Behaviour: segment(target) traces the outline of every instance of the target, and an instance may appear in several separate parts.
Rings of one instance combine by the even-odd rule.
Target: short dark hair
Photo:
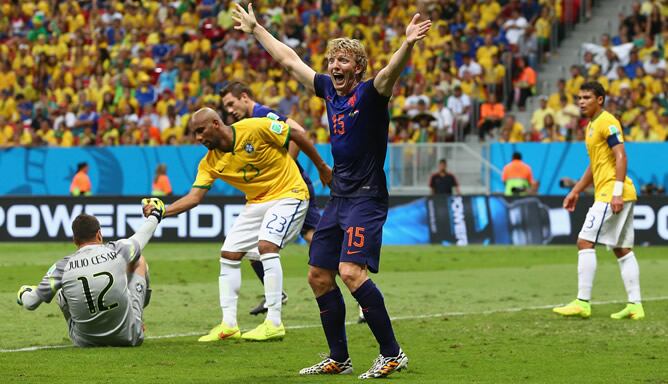
[[[515,160],[522,160],[522,156],[520,152],[514,152],[512,156],[512,159]]]
[[[237,81],[231,81],[226,86],[221,89],[219,93],[220,97],[224,97],[226,94],[231,93],[234,97],[239,98],[241,97],[242,93],[247,93],[248,97],[253,98],[252,92],[248,86],[244,83]]]
[[[100,229],[100,224],[96,217],[83,213],[76,217],[72,224],[73,238],[75,243],[80,244],[95,239],[97,233]]]
[[[447,164],[447,163],[446,159],[440,159],[439,162],[441,164]]]
[[[595,81],[589,81],[591,82],[586,82],[581,85],[580,90],[583,91],[588,91],[593,93],[596,98],[601,97],[603,97],[603,102],[605,102],[606,93],[604,88],[599,82]]]

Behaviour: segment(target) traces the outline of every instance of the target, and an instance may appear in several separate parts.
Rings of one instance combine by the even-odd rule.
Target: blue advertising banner
[[[383,229],[383,245],[435,244],[464,246],[471,244],[531,245],[548,244],[574,244],[593,198],[589,196],[582,196],[574,213],[569,213],[561,207],[563,197],[551,196],[535,196],[519,198],[507,198],[500,196],[443,196],[426,197],[411,196],[391,197],[388,217]],[[92,197],[88,198],[52,197],[22,197],[0,198],[0,241],[68,241],[71,236],[71,221],[82,212],[96,216],[100,222],[103,236],[107,239],[130,237],[143,221],[139,197]],[[156,241],[203,241],[222,242],[245,203],[243,197],[206,197],[202,204],[176,217],[164,218],[155,234]],[[668,199],[664,196],[642,197],[634,208],[635,244],[640,244],[668,244]],[[319,199],[320,208],[324,207],[326,199]],[[167,197],[165,203],[173,202],[175,197]]]
[[[0,196],[57,196],[69,195],[70,182],[76,172],[78,163],[87,162],[89,166],[89,175],[93,188],[93,195],[102,196],[134,196],[150,194],[155,170],[158,164],[163,163],[167,165],[167,172],[175,195],[183,195],[189,191],[195,178],[199,162],[206,152],[206,148],[200,145],[192,146],[167,146],[145,147],[131,146],[109,147],[39,148],[10,148],[0,149],[0,172],[2,179],[0,186]],[[299,159],[303,167],[312,178],[317,195],[329,195],[329,189],[320,183],[316,167],[302,152]],[[213,195],[242,196],[239,191],[222,182],[216,182],[208,194]],[[318,150],[325,161],[332,165],[332,158],[329,145],[316,145]]]
[[[579,142],[575,143],[519,143],[515,144],[499,143],[490,144],[490,162],[500,169],[510,162],[515,151],[521,153],[524,162],[531,166],[534,178],[540,182],[538,193],[542,195],[566,195],[570,189],[560,187],[560,178],[567,177],[577,180],[581,177],[589,163],[589,159],[584,143]],[[638,192],[643,185],[651,183],[668,190],[668,143],[624,143],[628,160],[628,175],[633,181]],[[504,185],[499,175],[493,173],[491,179],[491,193],[503,193]]]

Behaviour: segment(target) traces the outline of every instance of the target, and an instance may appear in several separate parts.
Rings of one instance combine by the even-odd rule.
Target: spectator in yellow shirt
[[[552,18],[550,8],[546,6],[542,6],[540,17],[536,20],[535,24],[536,36],[538,40],[539,48],[539,52],[549,52],[550,44],[550,40],[552,25]]]
[[[543,95],[539,96],[540,107],[534,111],[532,115],[531,120],[532,129],[536,131],[542,131],[544,127],[544,122],[546,115],[555,116],[555,111],[547,105],[547,97]]]
[[[560,100],[562,95],[566,96],[568,100],[568,103],[572,103],[573,99],[573,96],[567,93],[565,89],[566,81],[563,79],[559,79],[557,82],[557,91],[551,94],[548,100],[547,106],[554,110],[558,110],[561,104]]]
[[[584,77],[581,75],[580,68],[576,65],[572,65],[570,69],[571,79],[567,80],[565,86],[565,90],[567,94],[571,95],[571,97],[577,97],[580,87],[585,81]]]
[[[654,142],[663,141],[663,139],[650,125],[647,121],[641,121],[640,125],[632,128],[629,137],[630,141],[639,142]]]
[[[521,123],[517,122],[514,115],[510,114],[506,114],[501,130],[501,135],[498,142],[516,143],[524,141],[524,128]]]
[[[5,59],[2,63],[0,74],[0,91],[13,89],[16,83],[16,77],[14,72],[11,67],[9,60]]]
[[[13,145],[14,133],[14,128],[9,124],[7,124],[6,119],[2,116],[0,116],[0,147],[5,147]]]
[[[552,114],[548,114],[544,116],[543,129],[541,133],[542,142],[561,142],[565,141],[565,137],[561,134],[559,126],[555,124],[555,121]]]
[[[479,6],[479,10],[481,17],[481,21],[488,25],[491,23],[494,23],[501,11],[501,7],[499,3],[495,0],[484,0]]]

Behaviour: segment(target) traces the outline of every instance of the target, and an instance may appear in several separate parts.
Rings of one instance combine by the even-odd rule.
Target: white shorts
[[[582,228],[578,236],[580,238],[595,243],[603,244],[613,248],[632,248],[634,244],[634,236],[633,215],[634,202],[624,202],[623,208],[618,214],[613,214],[609,203],[595,201],[589,210]]]
[[[308,200],[304,201],[292,198],[287,198],[256,204],[247,204],[241,213],[236,219],[222,246],[221,251],[238,252],[246,252],[249,259],[257,259],[259,255],[258,248],[258,242],[262,240],[270,242],[282,248],[288,243],[299,235],[308,209]]]

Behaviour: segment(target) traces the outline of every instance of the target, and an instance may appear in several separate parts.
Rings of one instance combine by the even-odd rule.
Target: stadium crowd
[[[230,80],[246,81],[259,100],[302,123],[315,143],[325,143],[329,140],[323,102],[301,90],[252,38],[233,29],[232,1],[104,1],[90,2],[42,0],[35,2],[4,2],[0,7],[0,32],[2,59],[0,63],[0,146],[152,145],[193,143],[187,124],[192,112],[204,105],[220,109],[219,90]],[[328,38],[350,36],[361,40],[369,53],[369,76],[384,66],[399,42],[411,15],[418,11],[435,22],[428,38],[419,42],[409,66],[397,85],[391,103],[391,142],[405,143],[461,140],[467,134],[504,142],[582,140],[581,124],[572,98],[578,85],[587,78],[598,78],[609,73],[608,68],[585,63],[572,69],[573,78],[560,82],[559,92],[541,100],[541,107],[533,114],[532,127],[526,129],[509,113],[514,108],[525,109],[527,98],[535,94],[537,65],[547,56],[554,34],[562,34],[563,24],[579,14],[580,1],[548,0],[438,0],[417,2],[406,0],[320,0],[258,2],[255,7],[272,33],[296,50],[306,62],[325,72],[324,55]],[[622,35],[607,39],[610,46],[631,40],[639,48],[629,72],[624,65],[624,79],[609,77],[612,112],[618,114],[635,139],[640,140],[648,125],[660,141],[666,137],[657,127],[668,121],[663,110],[667,88],[663,45],[665,6],[643,4],[628,25],[624,18]],[[564,4],[574,7],[567,13]]]
[[[604,86],[608,94],[606,109],[618,118],[625,132],[628,141],[668,141],[668,83],[666,61],[668,51],[665,46],[668,36],[668,2],[655,1],[630,1],[630,14],[619,14],[619,30],[615,36],[602,35],[598,44],[583,44],[581,65],[575,65],[570,68],[570,78],[559,83],[560,94],[552,96],[545,108],[557,110],[560,100],[566,98],[564,102],[568,105],[579,85],[586,80],[596,80]]]

